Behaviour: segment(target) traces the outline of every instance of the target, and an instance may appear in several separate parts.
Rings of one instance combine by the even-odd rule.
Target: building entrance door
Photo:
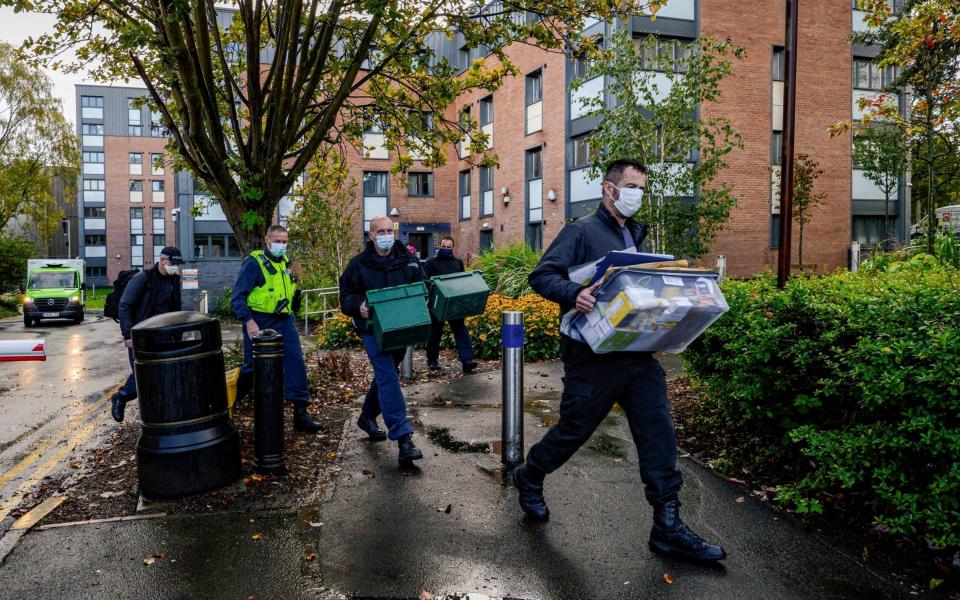
[[[413,246],[415,248],[418,258],[424,260],[430,258],[432,255],[432,234],[428,233],[410,233],[408,236],[408,244]]]

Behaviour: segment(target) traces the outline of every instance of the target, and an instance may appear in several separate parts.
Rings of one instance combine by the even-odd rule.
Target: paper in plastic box
[[[707,270],[691,269],[626,267],[608,272],[596,293],[597,302],[592,312],[575,316],[572,324],[583,340],[597,353],[617,351],[660,351],[674,353],[680,353],[711,324],[728,310],[728,305],[717,283],[717,274]]]

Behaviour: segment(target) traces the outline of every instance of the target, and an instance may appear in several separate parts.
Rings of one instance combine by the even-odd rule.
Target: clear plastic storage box
[[[717,274],[710,271],[691,269],[626,267],[609,274],[596,292],[597,302],[592,313],[576,315],[570,325],[597,354],[615,351],[660,351],[672,353],[680,353],[711,324],[728,310],[728,305],[717,283]]]

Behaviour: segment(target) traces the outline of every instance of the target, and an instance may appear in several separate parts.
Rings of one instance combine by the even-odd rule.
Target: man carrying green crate
[[[366,303],[366,295],[368,291],[423,281],[425,277],[418,261],[401,242],[395,240],[393,220],[379,215],[370,222],[368,240],[363,251],[351,259],[339,279],[340,309],[346,315],[352,317],[361,336],[374,373],[373,380],[365,398],[357,426],[373,440],[380,441],[389,438],[398,442],[398,460],[403,463],[422,458],[422,453],[412,442],[413,427],[407,417],[406,404],[399,381],[398,367],[405,354],[405,350],[382,351],[366,325],[371,313]],[[385,433],[378,427],[376,419],[381,413],[389,433]]]
[[[451,236],[442,238],[437,256],[428,260],[424,266],[425,274],[429,277],[465,272],[463,261],[454,255],[454,241]],[[469,332],[462,319],[451,319],[449,323],[453,332],[458,357],[462,365],[464,374],[469,374],[478,367],[472,356],[472,345]],[[438,320],[432,315],[432,326],[426,349],[426,354],[428,366],[431,371],[440,371],[439,358],[439,349],[445,322]]]
[[[653,507],[653,523],[648,544],[653,552],[707,561],[721,560],[726,557],[725,549],[702,539],[680,519],[678,494],[682,485],[682,476],[678,467],[676,436],[667,396],[665,372],[651,352],[613,352],[596,355],[589,345],[562,334],[560,352],[564,367],[564,386],[560,407],[560,419],[529,452],[525,462],[513,472],[521,508],[532,520],[545,521],[550,517],[543,491],[544,477],[562,466],[590,437],[617,402],[626,415],[637,450],[640,474],[645,487],[645,497]],[[631,218],[640,208],[647,179],[645,167],[637,161],[619,160],[608,165],[602,184],[603,200],[594,213],[565,226],[547,250],[529,277],[530,286],[544,297],[560,304],[562,315],[574,308],[587,314],[594,308],[597,285],[585,287],[569,279],[570,268],[603,258],[608,252],[641,248],[648,228]]]

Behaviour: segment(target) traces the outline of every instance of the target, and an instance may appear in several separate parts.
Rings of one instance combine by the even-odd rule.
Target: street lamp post
[[[783,288],[790,274],[790,265],[792,250],[792,218],[795,130],[795,120],[797,69],[798,5],[799,0],[787,0],[785,39],[786,43],[785,62],[786,69],[783,126],[783,146],[781,158],[780,209],[777,285],[779,289]]]

